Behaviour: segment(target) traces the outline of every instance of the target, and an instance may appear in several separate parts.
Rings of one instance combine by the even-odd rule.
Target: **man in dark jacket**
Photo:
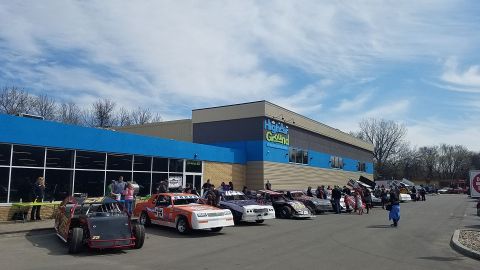
[[[332,198],[334,210],[335,210],[337,214],[339,214],[341,213],[340,200],[342,195],[340,190],[338,187],[334,187],[334,188],[332,191]]]
[[[43,202],[44,197],[45,193],[45,182],[43,177],[38,177],[35,183],[34,182],[32,193],[33,191],[33,197],[32,199],[33,203],[39,203]],[[40,213],[40,211],[41,205],[37,205],[32,207],[31,214],[31,218],[30,218],[32,221],[36,219],[37,220],[41,220]]]

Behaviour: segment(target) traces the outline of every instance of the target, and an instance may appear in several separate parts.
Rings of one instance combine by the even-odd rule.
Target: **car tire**
[[[151,225],[151,221],[149,217],[147,212],[146,211],[142,211],[141,215],[140,216],[138,221],[139,223],[140,224],[146,227],[150,226]]]
[[[144,242],[145,238],[145,228],[143,225],[139,224],[134,224],[133,227],[133,232],[135,239],[135,243],[134,247],[135,249],[139,249],[143,247]]]
[[[315,211],[313,207],[311,206],[307,206],[308,210],[309,210],[311,215],[315,215]]]
[[[255,220],[255,221],[257,224],[261,224],[264,223],[265,220]]]
[[[280,217],[283,218],[287,219],[291,218],[292,214],[291,212],[291,208],[288,206],[283,206],[280,211]]]
[[[176,227],[177,231],[181,234],[188,234],[190,232],[190,228],[187,219],[185,217],[181,217],[177,220]]]
[[[235,224],[239,224],[241,221],[242,216],[237,214],[233,214],[234,225]]]
[[[210,229],[212,230],[210,231],[215,232],[219,232],[224,228],[222,227],[215,227]]]
[[[76,228],[73,228],[71,236],[69,243],[68,252],[71,254],[75,254],[81,251],[81,250],[83,246],[84,231],[83,228],[78,227],[74,227]]]

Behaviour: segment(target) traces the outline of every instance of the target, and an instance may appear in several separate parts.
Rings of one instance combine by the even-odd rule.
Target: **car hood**
[[[228,200],[230,201],[225,201],[222,203],[229,204],[240,206],[245,206],[254,205],[258,205],[258,203],[253,200]]]
[[[187,212],[196,212],[207,211],[222,210],[218,208],[213,206],[200,204],[190,204],[188,205],[183,205],[175,206],[176,209],[180,209]]]

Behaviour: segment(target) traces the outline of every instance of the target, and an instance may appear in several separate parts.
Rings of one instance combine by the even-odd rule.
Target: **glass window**
[[[4,165],[9,166],[10,164],[11,149],[11,145],[9,144],[0,144],[0,165]]]
[[[76,171],[75,176],[74,193],[86,193],[89,197],[104,196],[104,171]]]
[[[13,166],[39,167],[44,167],[44,162],[45,148],[41,147],[33,147],[29,146],[13,145]]]
[[[153,171],[164,172],[168,172],[168,158],[160,158],[154,157],[153,160]]]
[[[105,153],[93,152],[81,151],[77,151],[76,154],[76,168],[79,169],[91,169],[104,170],[105,168]]]
[[[303,164],[308,164],[309,162],[308,151],[304,150],[303,153]]]
[[[21,198],[22,202],[28,202],[32,200],[33,195],[32,193],[34,184],[38,177],[43,176],[43,169],[36,169],[16,168],[12,168],[12,174],[10,194],[10,202],[19,202]],[[47,182],[46,185],[50,185]]]
[[[295,163],[296,161],[296,156],[297,150],[294,148],[290,148],[289,158],[289,162]]]
[[[358,167],[358,171],[360,171],[365,172],[366,170],[366,166],[364,162],[358,162],[357,169]]]
[[[75,153],[71,150],[53,149],[47,149],[47,154],[46,167],[57,168],[73,168],[73,153]]]
[[[153,173],[152,176],[152,193],[158,193],[158,189],[161,181],[165,181],[168,182],[168,174],[166,173]]]
[[[122,176],[124,181],[130,181],[131,179],[131,173],[130,171],[127,171],[123,172],[107,172],[107,179],[106,177],[107,183],[111,183],[111,181],[115,180],[115,181],[119,180],[120,176]]]
[[[130,155],[116,154],[108,154],[107,161],[107,170],[116,170],[131,171],[132,169],[132,156]]]
[[[303,150],[299,149],[298,151],[297,149],[296,159],[296,163],[301,164],[303,163]]]
[[[0,167],[0,203],[5,203],[7,202],[8,190],[9,172],[9,168],[5,167]]]
[[[148,157],[135,155],[134,158],[134,171],[151,171],[151,157]]]
[[[190,172],[201,173],[202,171],[202,161],[196,160],[186,160],[186,172]]]
[[[150,188],[151,174],[149,173],[139,173],[135,172],[133,177],[133,181],[137,183],[139,186],[139,195],[141,196],[145,196],[150,194]]]
[[[330,161],[331,167],[334,168],[341,168],[339,169],[343,168],[343,159],[341,157],[331,156]]]
[[[61,201],[71,194],[72,190],[73,176],[73,170],[63,170],[47,169],[45,173],[46,190],[45,191],[47,200]]]
[[[169,172],[183,172],[183,159],[170,159],[169,162]]]

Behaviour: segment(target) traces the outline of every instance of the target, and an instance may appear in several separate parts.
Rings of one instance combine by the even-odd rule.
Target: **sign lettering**
[[[287,146],[289,145],[289,141],[288,126],[287,126],[280,122],[274,122],[276,121],[270,119],[266,119],[264,123],[264,129],[266,130],[265,134],[265,138],[267,142],[279,144]]]

